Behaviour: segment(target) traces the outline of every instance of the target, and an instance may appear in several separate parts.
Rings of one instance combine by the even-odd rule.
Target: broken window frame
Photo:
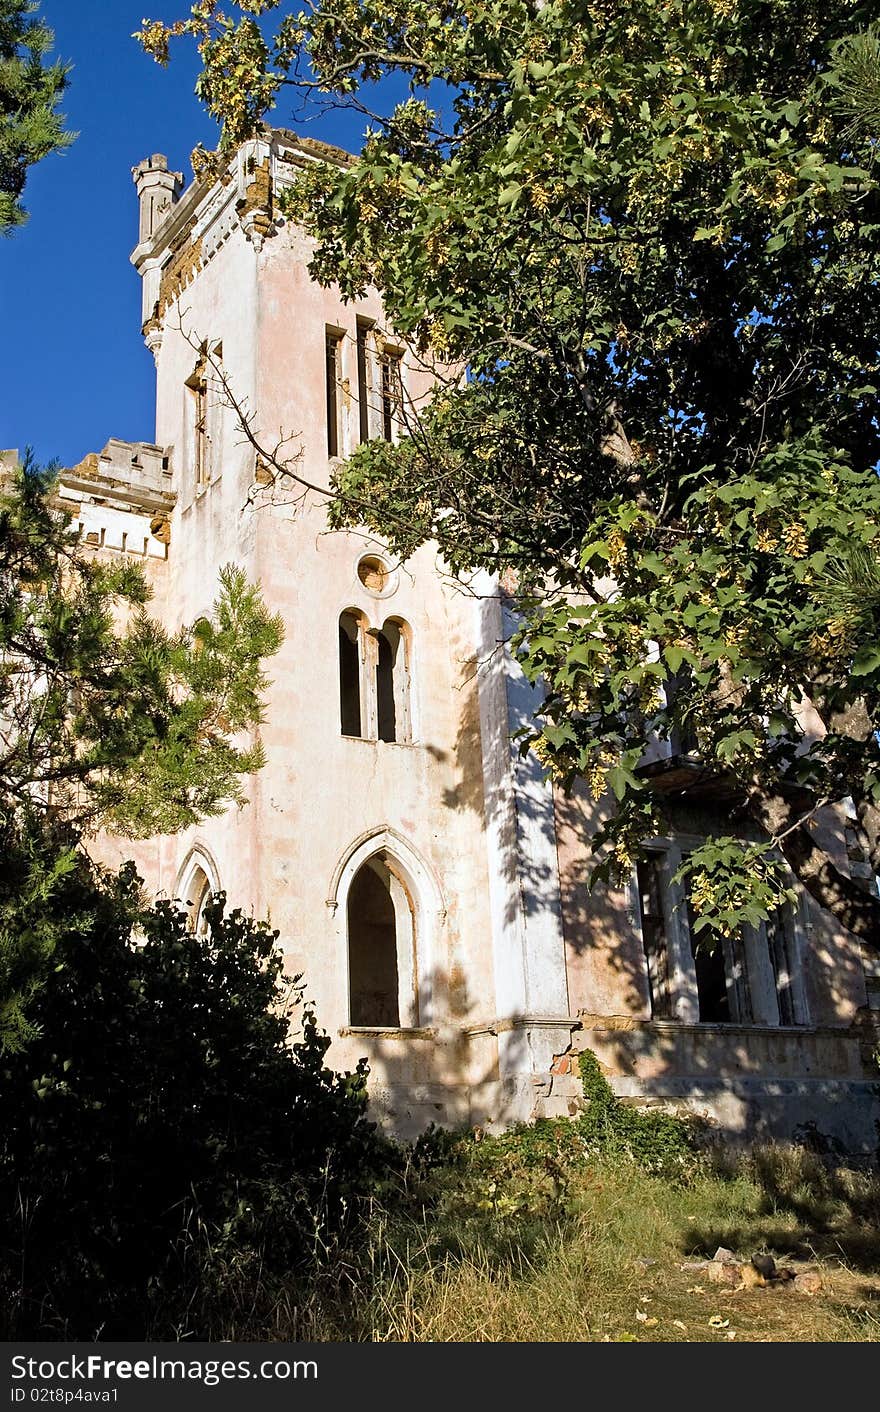
[[[404,392],[402,347],[388,340],[378,331],[374,320],[358,315],[356,319],[356,351],[359,418],[359,439],[361,444],[371,440],[384,440],[392,443],[398,440],[403,419]]]
[[[402,350],[385,344],[378,356],[381,390],[381,416],[382,436],[385,441],[392,443],[397,440],[403,409],[402,358]]]
[[[665,943],[667,1001],[661,987],[662,962],[656,954],[659,917],[651,914],[652,930],[646,935],[638,861],[634,867],[630,890],[633,922],[642,943],[652,1018],[680,1023],[771,1028],[802,1027],[810,1025],[803,970],[806,940],[800,905],[784,909],[780,924],[785,947],[774,956],[774,940],[765,923],[755,928],[745,927],[739,937],[720,939],[717,954],[723,958],[728,1015],[723,1018],[707,1018],[708,996],[701,992],[699,970],[695,949],[699,938],[684,884],[674,879],[684,857],[705,840],[690,835],[650,841],[642,855],[656,871],[661,894],[662,916],[661,942]]]

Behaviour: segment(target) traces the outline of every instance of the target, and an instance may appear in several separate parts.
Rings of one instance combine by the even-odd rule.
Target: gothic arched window
[[[339,666],[341,734],[348,736],[393,743],[409,743],[412,739],[410,663],[410,632],[406,624],[397,619],[387,619],[381,629],[368,629],[363,619],[353,610],[345,610],[339,619]]]
[[[351,882],[347,900],[349,999],[350,1025],[364,1027],[413,1027],[419,1024],[415,953],[415,931],[412,900],[391,859],[378,853],[362,865]]]

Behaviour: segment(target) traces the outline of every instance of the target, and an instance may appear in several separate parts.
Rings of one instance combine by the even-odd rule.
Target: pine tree
[[[62,150],[70,144],[74,135],[63,130],[64,118],[56,109],[67,83],[68,68],[61,62],[46,62],[55,36],[42,20],[34,18],[39,7],[31,0],[0,0],[0,235],[25,222],[26,214],[20,200],[26,181],[29,167],[53,152]]]
[[[263,660],[277,651],[283,638],[280,619],[269,615],[258,592],[235,565],[224,567],[212,617],[171,635],[147,615],[149,591],[140,568],[128,559],[104,560],[81,549],[63,514],[52,505],[53,472],[26,463],[0,502],[0,847],[5,861],[0,882],[0,1047],[18,1045],[28,1036],[27,1001],[40,984],[66,919],[58,914],[53,898],[76,863],[81,840],[103,828],[128,838],[175,832],[243,800],[242,778],[261,767],[264,758],[255,730],[262,719]]]

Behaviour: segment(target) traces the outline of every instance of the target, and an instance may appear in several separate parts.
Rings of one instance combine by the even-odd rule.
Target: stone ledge
[[[353,1037],[360,1039],[370,1038],[381,1039],[387,1039],[396,1041],[407,1040],[434,1042],[438,1039],[438,1031],[430,1027],[419,1027],[343,1026],[336,1032],[340,1038]]]
[[[518,1016],[491,1019],[462,1027],[463,1033],[470,1038],[485,1034],[497,1035],[518,1029],[537,1028],[579,1030],[583,1028],[582,1020],[573,1016],[522,1015]]]
[[[861,1033],[862,1026],[854,1023],[837,1025],[772,1025],[708,1022],[690,1022],[662,1019],[646,1019],[629,1016],[603,1016],[583,1012],[578,1018],[578,1027],[584,1031],[607,1032],[629,1032],[654,1031],[667,1034],[718,1035],[724,1036],[739,1035],[750,1037],[763,1037],[772,1036],[854,1038]]]

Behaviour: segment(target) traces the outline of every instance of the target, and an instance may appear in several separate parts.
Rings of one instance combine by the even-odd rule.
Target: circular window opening
[[[377,556],[373,555],[364,556],[359,562],[357,569],[358,577],[362,585],[370,592],[378,596],[383,596],[391,592],[394,586],[394,575],[387,565]]]

